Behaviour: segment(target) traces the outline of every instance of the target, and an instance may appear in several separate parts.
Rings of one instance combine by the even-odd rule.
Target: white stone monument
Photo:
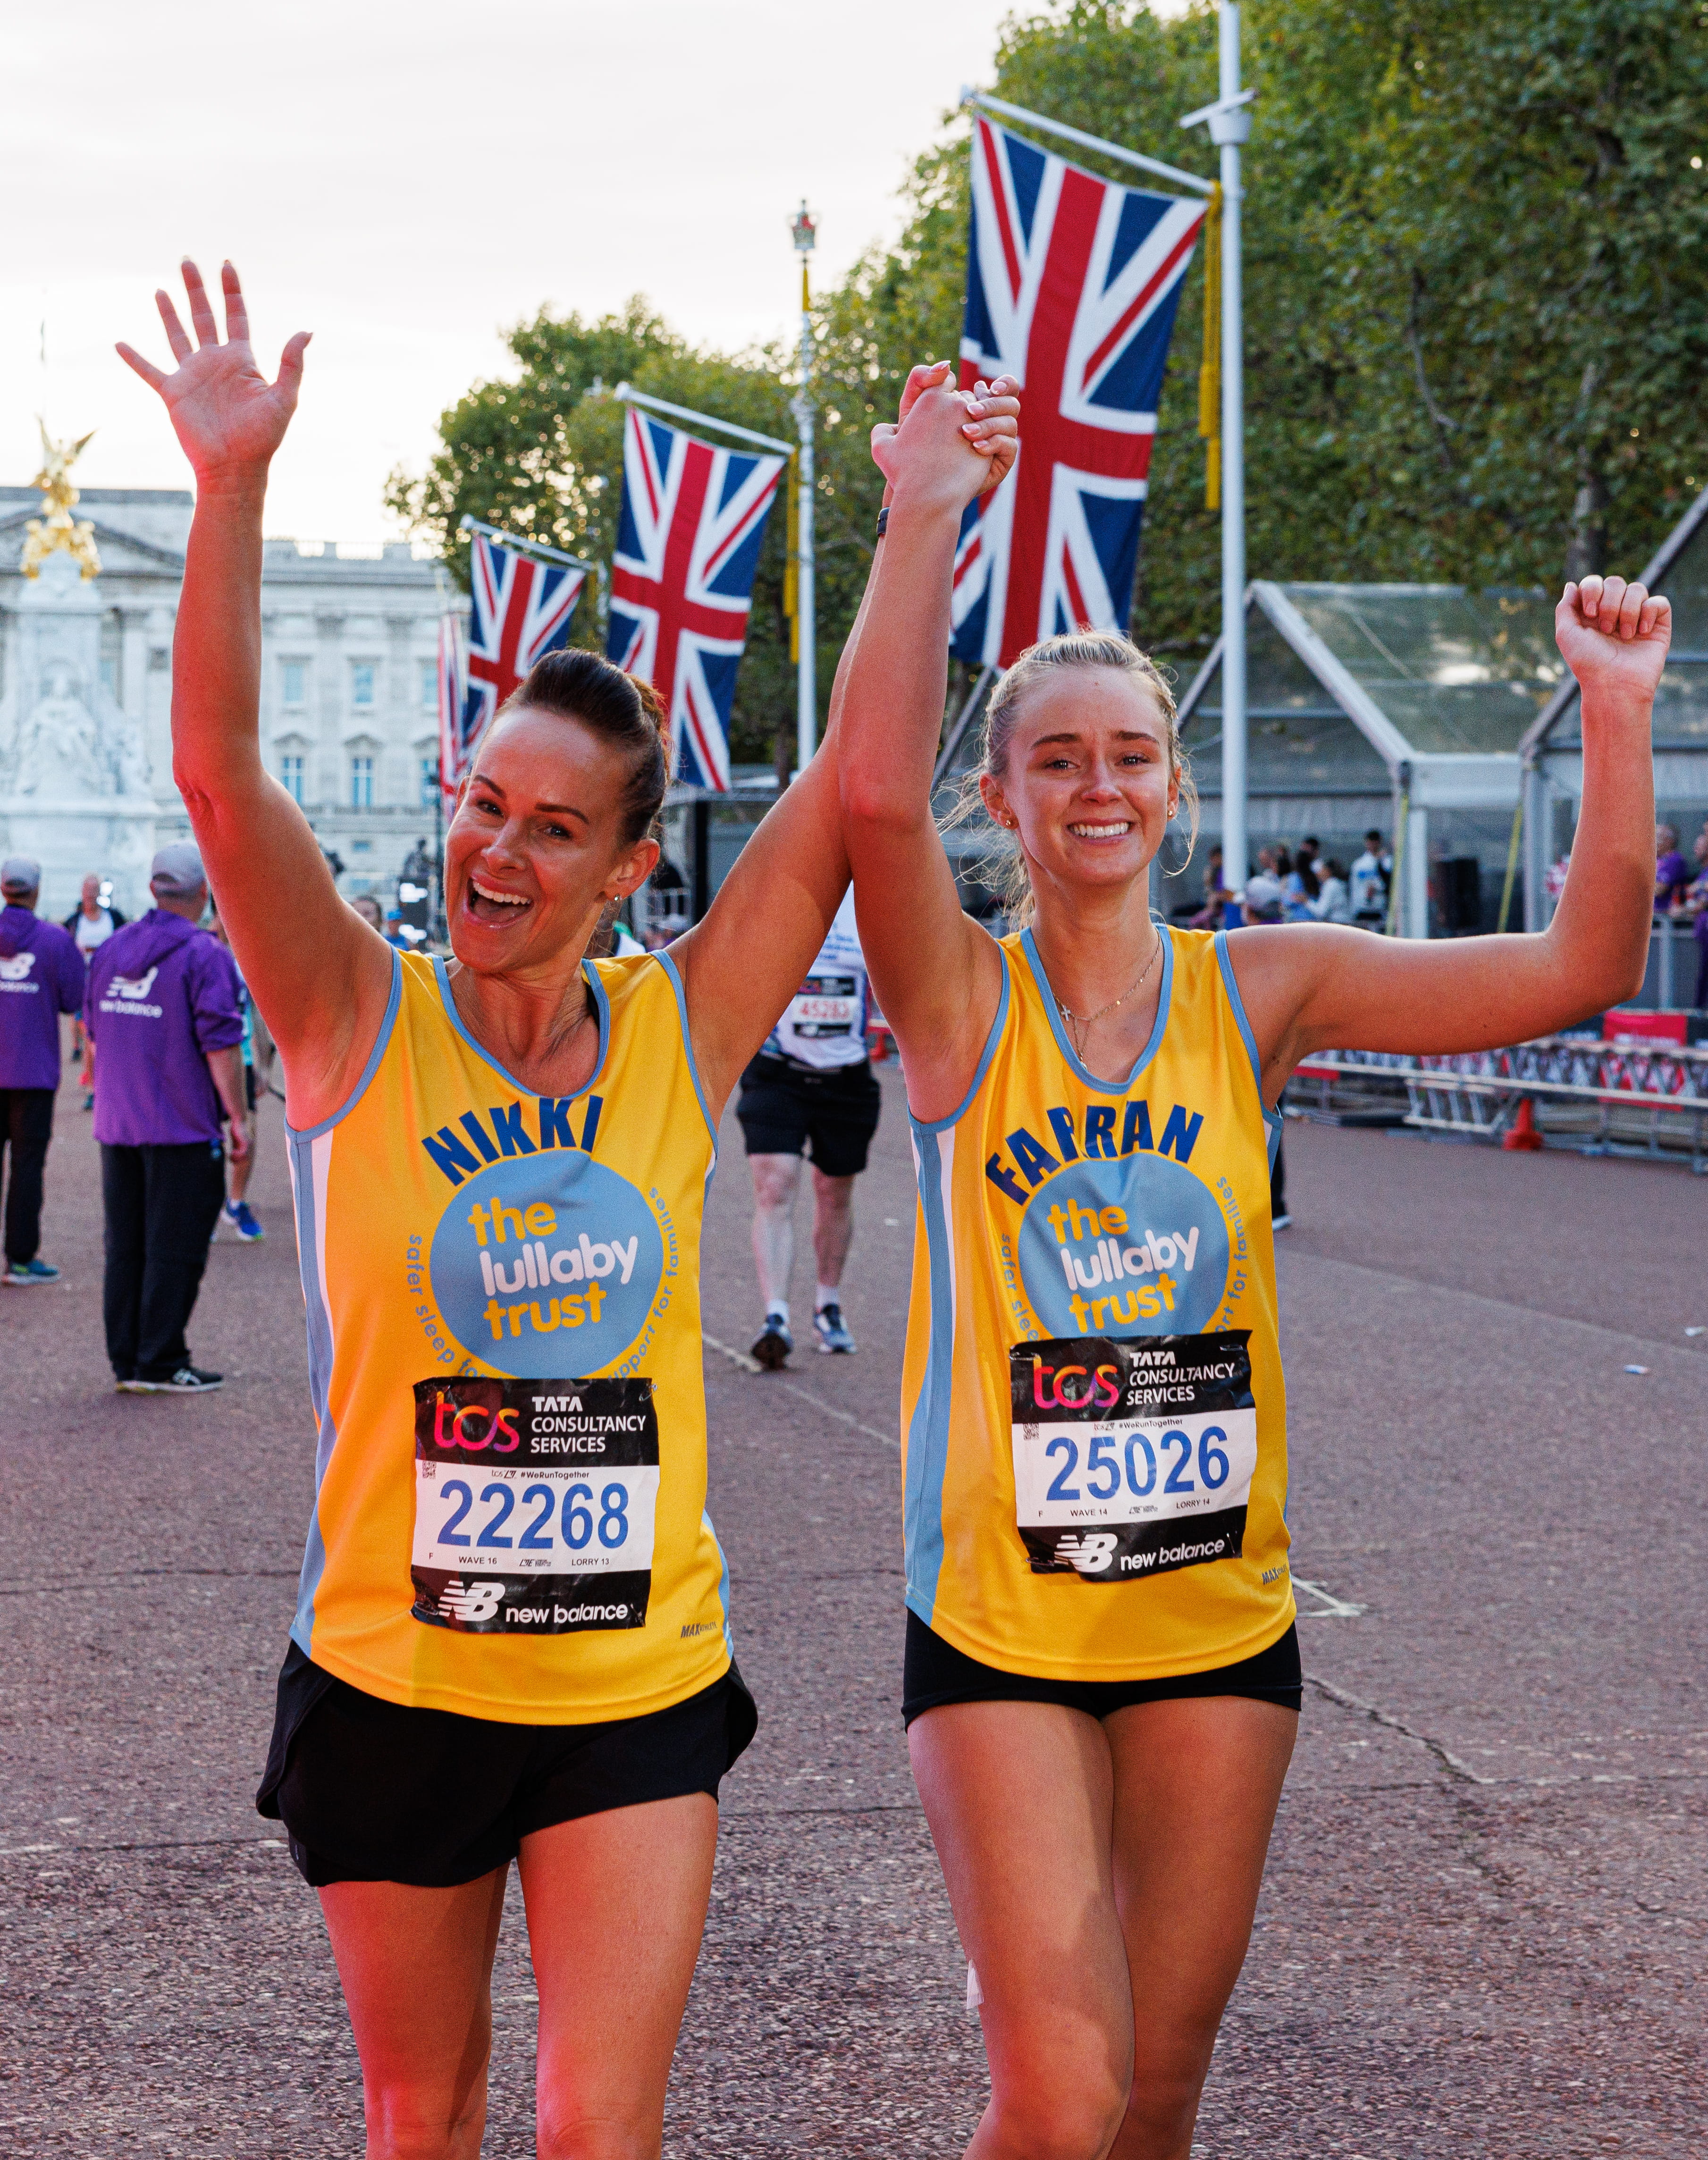
[[[116,905],[132,916],[148,907],[148,876],[154,844],[155,807],[141,730],[104,687],[100,669],[104,605],[98,592],[99,563],[91,528],[69,517],[77,497],[66,474],[78,449],[53,445],[43,432],[45,524],[32,522],[23,554],[11,676],[0,698],[0,854],[33,855],[43,866],[41,912],[52,917],[67,914],[78,899],[81,879],[91,870],[112,879]]]

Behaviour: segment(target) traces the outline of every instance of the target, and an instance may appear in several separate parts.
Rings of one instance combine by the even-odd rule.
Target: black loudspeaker
[[[1444,928],[1448,935],[1476,933],[1481,927],[1481,869],[1477,857],[1457,856],[1444,859],[1440,865],[1440,903]]]

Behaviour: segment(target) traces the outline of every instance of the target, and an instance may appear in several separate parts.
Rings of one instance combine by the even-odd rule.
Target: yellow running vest
[[[315,1496],[293,1637],[317,1666],[385,1700],[518,1723],[579,1723],[644,1715],[676,1704],[717,1680],[730,1663],[727,1568],[705,1509],[706,1444],[698,1272],[703,1203],[716,1147],[691,1057],[680,979],[664,955],[600,962],[585,968],[600,1020],[599,1062],[591,1080],[573,1098],[540,1097],[521,1087],[467,1034],[457,1016],[442,963],[413,954],[396,963],[391,1000],[368,1068],[338,1115],[289,1139],[318,1444]]]
[[[1098,1081],[1073,1053],[1030,932],[1002,941],[1005,988],[970,1093],[953,1118],[912,1124],[920,1199],[902,1401],[907,1603],[951,1644],[984,1664],[1035,1677],[1098,1681],[1205,1671],[1257,1654],[1283,1635],[1295,1615],[1287,1560],[1285,1386],[1279,1349],[1268,1171],[1280,1117],[1262,1108],[1256,1051],[1221,935],[1165,931],[1161,989],[1153,1034],[1124,1086]]]

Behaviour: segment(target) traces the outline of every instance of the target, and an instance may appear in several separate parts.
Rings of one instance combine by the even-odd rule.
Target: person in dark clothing
[[[32,859],[13,856],[0,865],[0,1146],[10,1158],[4,1221],[5,1284],[23,1287],[56,1280],[60,1270],[39,1258],[44,1173],[61,1067],[60,1015],[81,1009],[84,966],[74,942],[61,927],[39,921],[35,913],[40,884],[40,865]]]
[[[155,855],[150,885],[156,906],[99,948],[89,966],[84,1020],[95,1048],[95,1137],[101,1144],[106,1235],[105,1316],[108,1353],[120,1391],[202,1393],[221,1384],[221,1375],[194,1367],[184,1336],[226,1192],[221,1122],[229,1121],[232,1157],[247,1154],[241,985],[230,953],[198,925],[209,896],[200,854],[191,843],[176,843]]]

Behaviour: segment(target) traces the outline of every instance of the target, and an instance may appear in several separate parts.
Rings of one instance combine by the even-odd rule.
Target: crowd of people
[[[1700,951],[1693,1003],[1698,1010],[1708,1010],[1708,818],[1705,821],[1692,845],[1693,863],[1680,852],[1679,831],[1669,823],[1657,824],[1654,897],[1654,914],[1657,922],[1690,927]]]
[[[1202,901],[1177,907],[1174,917],[1188,927],[1213,931],[1260,923],[1323,922],[1380,930],[1387,926],[1394,859],[1379,829],[1367,832],[1363,851],[1348,865],[1322,853],[1319,839],[1307,835],[1294,849],[1280,843],[1258,849],[1254,866],[1239,891],[1230,890],[1223,875],[1223,854],[1219,845],[1207,850]]]

